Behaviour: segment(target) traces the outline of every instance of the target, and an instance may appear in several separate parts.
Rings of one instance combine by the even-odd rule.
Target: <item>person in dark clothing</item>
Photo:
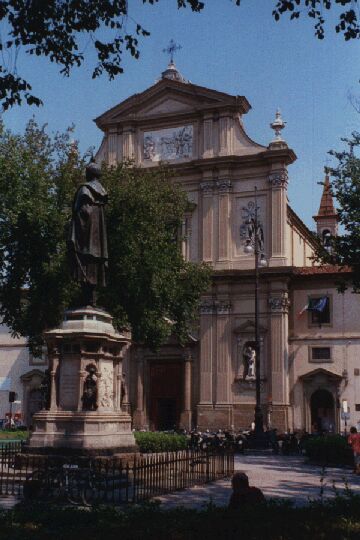
[[[244,473],[238,472],[233,475],[232,480],[232,484],[233,492],[230,499],[228,508],[233,510],[240,509],[245,506],[250,505],[258,504],[264,502],[265,498],[261,490],[255,487],[249,486],[249,481],[248,476]]]

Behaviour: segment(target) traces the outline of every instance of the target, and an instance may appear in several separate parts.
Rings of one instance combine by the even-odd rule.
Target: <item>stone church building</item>
[[[245,116],[251,107],[245,96],[234,96],[189,83],[171,62],[159,81],[143,92],[132,96],[94,120],[105,136],[95,159],[111,164],[130,158],[140,167],[157,167],[160,161],[169,162],[191,203],[191,210],[183,217],[182,248],[185,259],[196,262],[204,261],[213,267],[212,287],[202,299],[197,330],[183,348],[172,339],[156,354],[141,347],[132,346],[124,363],[127,391],[125,401],[133,416],[134,427],[147,429],[192,428],[248,428],[254,419],[255,387],[252,353],[254,345],[254,257],[245,253],[244,247],[254,240],[255,191],[262,256],[268,264],[260,269],[259,287],[260,301],[260,353],[261,401],[266,424],[283,430],[322,429],[335,432],[344,430],[344,410],[349,412],[348,425],[360,423],[360,297],[349,290],[344,294],[337,294],[335,283],[339,273],[337,268],[315,266],[312,257],[317,239],[289,205],[287,190],[291,177],[291,164],[297,159],[294,151],[287,146],[280,133],[284,126],[279,112],[272,126],[276,135],[267,147],[252,141],[245,131]],[[324,189],[315,220],[318,234],[326,244],[330,235],[336,234],[338,220],[329,189],[329,179],[325,176]],[[29,387],[43,368],[23,366],[21,380],[18,374],[19,395]],[[323,309],[309,311],[304,308],[320,304]],[[0,342],[0,370],[3,349]],[[26,410],[26,390],[23,405]]]
[[[94,120],[105,135],[96,159],[111,164],[131,158],[140,167],[155,167],[162,161],[169,162],[194,209],[183,217],[183,254],[188,260],[208,262],[214,270],[212,289],[203,298],[200,310],[198,335],[190,336],[188,346],[184,348],[170,342],[157,355],[140,348],[132,351],[127,363],[127,379],[135,426],[139,428],[162,429],[175,426],[207,428],[230,427],[247,428],[254,419],[255,381],[245,373],[246,349],[254,345],[254,257],[246,254],[243,249],[251,236],[254,213],[256,188],[263,254],[268,265],[260,271],[261,398],[265,418],[270,425],[286,430],[304,428],[309,431],[315,426],[334,431],[341,430],[341,405],[344,400],[350,407],[352,423],[360,422],[360,327],[356,316],[360,307],[360,298],[349,291],[342,295],[338,294],[335,287],[337,268],[314,266],[312,256],[317,240],[289,205],[287,191],[291,176],[291,165],[297,157],[280,136],[283,125],[279,112],[273,125],[275,139],[266,147],[251,140],[244,127],[245,116],[251,107],[245,96],[234,96],[189,83],[171,62],[158,82],[140,94],[135,94]],[[337,218],[327,177],[318,215],[314,217],[318,234],[325,240],[337,231]],[[306,311],[300,317],[296,316],[309,301],[315,302],[326,298],[323,312]]]

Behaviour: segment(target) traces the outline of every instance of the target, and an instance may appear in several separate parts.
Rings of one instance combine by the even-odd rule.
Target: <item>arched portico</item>
[[[46,374],[38,369],[34,369],[20,376],[20,378],[23,384],[23,418],[24,422],[28,427],[32,425],[32,416],[42,408],[43,404],[43,400],[40,387],[45,375]]]
[[[340,410],[338,404],[338,398],[340,391],[340,385],[343,379],[342,376],[322,368],[318,368],[299,377],[303,385],[303,426],[309,433],[319,429],[326,431],[339,432],[340,428]]]
[[[310,398],[311,420],[312,432],[335,432],[335,410],[336,404],[332,393],[326,389],[319,389],[314,391]]]

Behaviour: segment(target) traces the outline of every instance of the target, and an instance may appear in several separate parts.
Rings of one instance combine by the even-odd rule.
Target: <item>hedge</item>
[[[1,430],[0,433],[0,441],[3,440],[24,440],[28,438],[29,434],[29,432],[24,430],[18,430],[14,429],[16,430]]]
[[[305,442],[304,446],[306,454],[310,461],[325,465],[339,465],[341,466],[353,464],[353,454],[351,449],[347,442],[346,438],[340,435],[326,435],[328,436],[311,437]]]
[[[2,538],[9,540],[47,540],[60,538],[64,540],[77,540],[84,538],[91,540],[197,540],[201,539],[212,540],[340,540],[358,540],[360,529],[360,496],[349,495],[348,497],[310,503],[304,507],[294,507],[288,502],[269,501],[259,506],[254,505],[239,511],[233,511],[212,505],[202,510],[182,509],[163,510],[158,504],[152,503],[121,510],[106,507],[84,510],[74,508],[40,507],[36,505],[0,512]]]
[[[136,442],[139,447],[140,452],[145,453],[150,453],[182,450],[187,448],[187,439],[184,435],[164,433],[160,432],[134,432]]]

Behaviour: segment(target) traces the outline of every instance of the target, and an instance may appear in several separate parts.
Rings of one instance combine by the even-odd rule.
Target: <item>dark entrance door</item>
[[[150,428],[158,430],[168,430],[176,428],[179,423],[181,409],[183,380],[182,371],[182,364],[179,362],[163,362],[155,363],[153,362],[150,367]]]
[[[325,432],[335,432],[335,405],[333,396],[328,390],[320,389],[314,392],[311,397],[311,417],[312,431]]]

